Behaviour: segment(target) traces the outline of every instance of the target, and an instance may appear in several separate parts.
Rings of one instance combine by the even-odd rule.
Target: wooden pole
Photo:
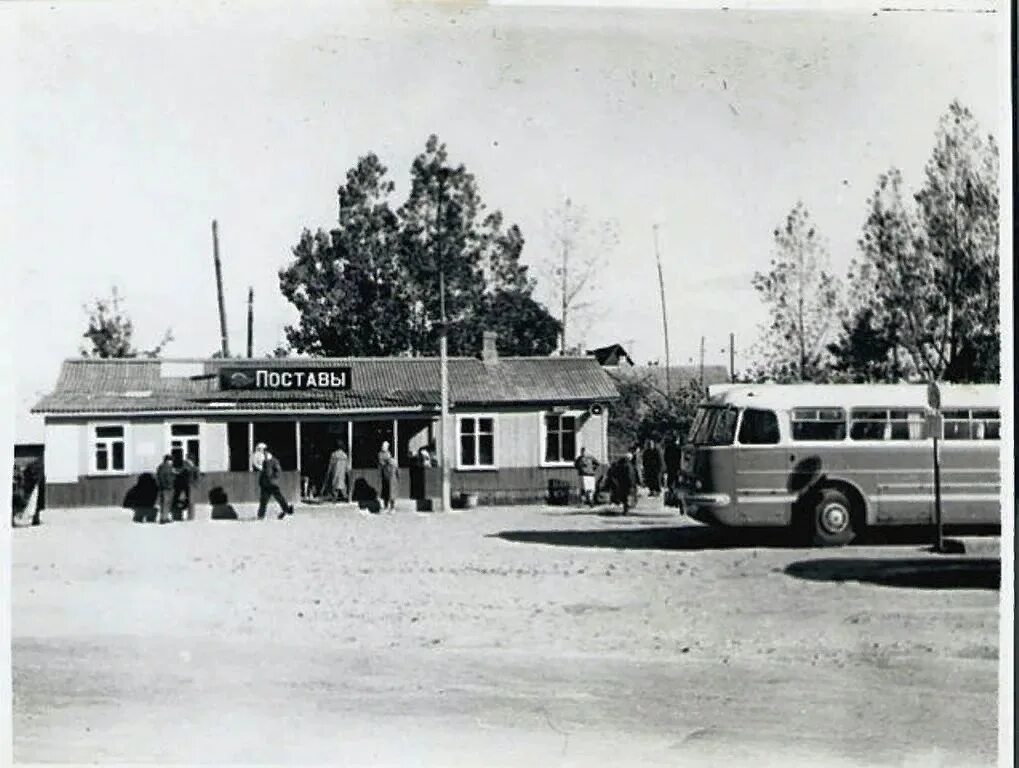
[[[219,252],[218,232],[217,221],[213,219],[212,224],[212,230],[215,274],[216,278],[218,306],[221,332],[221,351],[224,358],[230,358],[228,339],[221,267],[221,262]]]
[[[735,359],[734,350],[734,333],[730,333],[729,337],[730,339],[729,349],[730,357],[730,378],[732,383],[735,383],[736,379],[734,357]]]
[[[654,242],[661,301],[662,316],[665,350],[666,372],[666,392],[667,396],[671,395],[671,374],[670,351],[664,283],[658,241],[658,225],[654,223],[653,230]]]
[[[700,388],[704,390],[704,368],[705,346],[705,337],[702,335],[700,342],[699,369],[699,374]]]
[[[247,325],[247,357],[252,359],[253,355],[253,288],[249,287],[248,302]]]

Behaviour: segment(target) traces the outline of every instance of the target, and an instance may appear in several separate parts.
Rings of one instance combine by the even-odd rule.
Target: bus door
[[[747,408],[742,412],[737,437],[737,456],[735,472],[734,493],[737,518],[749,525],[787,525],[791,518],[791,495],[787,487],[790,465],[789,450],[780,445],[781,435],[776,411],[767,409]]]
[[[948,524],[1000,525],[1000,411],[996,409],[953,409],[944,411],[944,427],[943,440],[939,441],[942,509],[944,522]]]

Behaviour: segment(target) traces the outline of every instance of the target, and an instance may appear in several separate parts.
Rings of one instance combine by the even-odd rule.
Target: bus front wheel
[[[853,523],[852,504],[844,493],[834,488],[823,488],[815,499],[811,515],[813,544],[824,546],[838,546],[850,543],[855,537]]]

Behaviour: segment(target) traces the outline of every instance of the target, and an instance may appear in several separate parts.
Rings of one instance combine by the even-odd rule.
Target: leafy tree
[[[340,225],[330,233],[304,231],[299,242],[293,249],[294,261],[279,273],[281,292],[300,312],[299,324],[285,328],[287,343],[298,353],[332,356],[376,356],[406,352],[409,347],[409,316],[405,285],[398,257],[398,220],[387,202],[394,186],[386,177],[386,169],[374,154],[362,158],[347,174],[346,183],[338,190]]]
[[[388,204],[394,188],[376,155],[364,156],[348,174],[346,184],[340,188],[340,226],[329,235],[305,231],[293,252],[295,260],[279,273],[282,293],[301,313],[298,325],[287,328],[287,340],[294,351],[319,355],[353,355],[434,354],[438,349],[439,323],[445,313],[451,355],[475,354],[480,347],[481,333],[487,326],[499,333],[499,350],[506,354],[545,354],[553,347],[559,325],[532,297],[533,285],[520,258],[525,239],[516,225],[505,227],[500,212],[486,212],[475,178],[461,165],[451,166],[445,145],[431,135],[423,153],[413,160],[408,200],[395,211]]]
[[[926,269],[923,262],[916,217],[903,200],[901,173],[894,168],[879,177],[875,192],[868,201],[869,211],[858,246],[861,254],[851,265],[847,279],[849,286],[848,309],[843,312],[841,334],[829,347],[833,359],[832,368],[837,378],[860,382],[874,381],[895,382],[911,375],[916,369],[902,347],[903,340],[912,330],[921,326],[912,298],[923,289]]]
[[[918,301],[925,315],[923,327],[905,338],[905,345],[922,372],[951,381],[998,381],[999,370],[999,247],[998,148],[994,137],[982,135],[971,112],[956,100],[942,118],[937,131],[935,145],[925,170],[926,181],[916,196],[920,221],[923,227],[923,255],[929,282]]]
[[[698,403],[703,400],[703,393],[697,380],[692,380],[668,394],[656,386],[651,376],[646,373],[642,375],[620,375],[614,377],[620,397],[610,409],[608,428],[611,455],[619,455],[635,443],[644,441],[649,438],[659,441],[678,435],[687,435]]]
[[[775,252],[768,273],[755,272],[752,284],[768,307],[770,317],[759,344],[755,377],[780,381],[819,381],[826,378],[826,346],[838,308],[838,282],[828,270],[828,252],[801,201],[790,212],[783,227],[774,230]]]
[[[511,356],[545,356],[554,352],[560,328],[558,321],[550,315],[548,311],[525,292],[500,289],[482,299],[483,310],[477,314],[474,333],[468,340],[467,349],[479,349],[481,345],[481,334],[485,329],[497,332],[497,347],[500,354]]]
[[[982,137],[970,112],[955,101],[940,121],[924,184],[914,198],[915,206],[908,205],[903,197],[901,173],[894,168],[879,178],[859,245],[860,253],[848,274],[852,289],[840,339],[830,348],[839,374],[858,381],[916,379],[943,379],[951,381],[997,381],[999,336],[998,188],[998,150],[993,137]]]
[[[133,345],[133,323],[121,308],[121,298],[114,285],[109,299],[97,298],[91,306],[85,306],[84,311],[89,315],[88,328],[83,334],[89,345],[80,347],[81,357],[108,358],[134,358],[140,356],[154,358],[159,356],[165,346],[173,340],[172,331],[168,329],[158,344],[149,350],[137,350]]]

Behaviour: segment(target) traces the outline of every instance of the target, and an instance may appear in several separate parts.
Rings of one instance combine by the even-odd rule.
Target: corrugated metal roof
[[[438,358],[280,358],[266,359],[151,360],[147,359],[110,360],[74,359],[64,361],[55,390],[32,408],[35,413],[92,413],[231,410],[340,410],[439,407],[440,375]],[[611,400],[618,396],[614,384],[593,358],[504,358],[491,365],[474,358],[450,358],[449,363],[451,403],[465,405],[527,403],[577,403]],[[343,391],[325,390],[268,391],[262,390],[220,390],[219,368],[271,367],[275,369],[351,367],[351,389]],[[204,373],[189,377],[160,375],[173,366],[163,364],[200,364]]]

